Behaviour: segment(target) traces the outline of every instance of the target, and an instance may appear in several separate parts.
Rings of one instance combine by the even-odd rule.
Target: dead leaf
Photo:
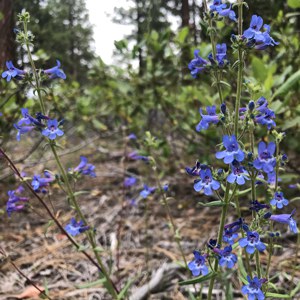
[[[39,299],[40,291],[33,286],[28,286],[21,294],[14,296],[15,298],[20,299],[29,299],[27,298]],[[44,288],[40,286],[37,285],[38,288],[42,291],[44,291]]]

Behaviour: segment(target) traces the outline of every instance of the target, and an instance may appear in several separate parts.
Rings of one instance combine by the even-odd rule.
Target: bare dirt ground
[[[160,202],[160,197],[156,194],[148,198],[147,202],[141,201],[134,205],[124,197],[122,185],[124,177],[122,156],[124,148],[116,143],[111,146],[105,141],[95,138],[84,144],[74,144],[73,151],[62,151],[64,163],[69,166],[76,166],[79,162],[79,155],[86,155],[96,166],[97,178],[83,177],[75,189],[89,192],[78,197],[84,213],[96,231],[96,240],[103,250],[102,256],[106,265],[111,271],[113,281],[121,288],[132,279],[131,291],[132,299],[142,291],[138,288],[149,285],[151,277],[161,279],[148,299],[188,299],[188,289],[194,291],[192,287],[180,287],[178,282],[190,278],[191,274],[177,264],[182,260],[171,232],[164,207]],[[34,199],[30,199],[31,207],[22,213],[13,214],[10,219],[4,214],[0,223],[0,245],[18,268],[39,286],[48,286],[50,298],[63,300],[78,299],[110,299],[100,283],[88,284],[98,280],[98,270],[80,253],[71,246],[66,238],[53,225],[46,231],[49,218]],[[197,205],[197,201],[207,199],[194,193],[191,178],[184,174],[183,166],[178,163],[178,171],[174,175],[165,177],[163,182],[168,182],[170,187],[169,195],[175,197],[170,202],[172,214],[182,237],[182,246],[188,261],[193,258],[192,251],[197,248],[202,248],[209,239],[216,237],[220,208],[208,208]],[[300,273],[299,266],[300,254],[295,258],[296,236],[284,235],[278,242],[285,248],[276,250],[271,262],[272,275],[277,269],[282,274],[276,279],[278,285],[288,289],[299,283]],[[18,297],[29,284],[12,266],[7,258],[0,257],[0,300],[23,299]],[[68,207],[64,194],[55,185],[45,198],[62,223],[66,224],[75,213]],[[42,155],[40,149],[31,155],[26,162],[17,165],[31,176],[45,169],[55,170],[55,165],[50,154]],[[15,189],[18,185],[10,174],[9,170],[2,164],[1,207],[4,211],[7,199],[6,192],[10,189]],[[141,162],[126,161],[126,169],[140,176],[151,170]],[[239,291],[241,284],[235,271],[231,276],[236,292],[235,299],[240,299]],[[214,292],[216,299],[227,299],[219,288],[227,283],[223,282],[218,284]],[[22,157],[30,147],[26,145],[21,153],[13,154],[14,160]],[[86,244],[83,234],[75,238],[79,243]],[[146,175],[140,182],[153,183],[153,180]],[[232,221],[236,218],[232,209],[227,220]],[[262,265],[267,263],[267,252],[262,257]],[[134,196],[134,192],[125,192],[129,200]],[[204,299],[208,289],[204,287],[202,293]],[[117,236],[121,237],[118,251]],[[158,269],[164,273],[160,278]]]

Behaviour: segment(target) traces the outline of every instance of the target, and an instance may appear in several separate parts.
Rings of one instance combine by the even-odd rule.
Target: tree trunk
[[[12,60],[15,56],[15,48],[13,28],[14,28],[14,13],[13,9],[14,1],[12,0],[0,0],[0,68],[5,68],[5,62],[8,60]]]

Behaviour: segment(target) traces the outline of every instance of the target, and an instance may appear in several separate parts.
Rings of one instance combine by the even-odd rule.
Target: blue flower
[[[236,21],[236,15],[234,11],[232,10],[231,9],[231,5],[227,8],[226,9],[227,5],[226,4],[222,4],[222,1],[220,0],[216,0],[212,3],[214,4],[210,6],[210,11],[212,12],[214,11],[220,15],[225,17],[225,16],[230,18],[231,20]]]
[[[134,151],[128,154],[128,158],[129,158],[133,160],[141,160],[147,162],[149,162],[149,157],[140,155],[136,152],[138,151]]]
[[[57,136],[61,136],[65,133],[60,129],[58,127],[58,121],[55,119],[51,120],[48,120],[47,127],[47,128],[42,131],[42,134],[47,137],[51,140],[54,140]]]
[[[273,119],[275,118],[275,114],[273,110],[267,109],[264,113],[264,114],[256,116],[255,119],[255,120],[258,124],[265,125],[267,126],[268,130],[272,129],[272,128],[276,127],[276,123],[275,122]]]
[[[45,177],[41,177],[40,175],[34,175],[31,184],[33,188],[36,192],[40,192],[46,193],[47,191],[46,187],[48,187],[51,182],[55,181],[55,176],[53,176],[50,172],[46,171],[44,173]]]
[[[283,192],[275,192],[274,197],[275,198],[271,199],[270,204],[277,207],[279,209],[283,208],[283,206],[287,206],[289,202],[285,197],[284,199]]]
[[[237,257],[236,255],[232,253],[232,249],[231,244],[230,246],[226,246],[223,250],[217,249],[219,248],[214,248],[214,252],[218,254],[219,256],[219,265],[222,267],[228,267],[229,269],[233,268],[233,267],[237,261]]]
[[[264,32],[260,31],[263,25],[263,19],[257,15],[253,15],[251,19],[250,27],[248,29],[244,31],[243,36],[245,38],[249,40],[251,45],[253,41],[254,45],[255,43],[255,49],[262,50],[263,50],[269,46],[274,46],[280,44],[276,42],[275,42],[273,38],[270,37],[270,26],[268,25],[264,25]]]
[[[256,211],[257,212],[263,209],[269,209],[270,207],[269,205],[265,204],[261,204],[259,201],[255,200],[253,201],[252,201],[250,206],[250,210]]]
[[[231,229],[225,229],[223,235],[223,242],[227,243],[231,245],[233,245],[235,241],[236,238],[238,238],[238,233]]]
[[[218,12],[226,8],[227,6],[226,4],[222,4],[222,0],[214,0],[212,5],[210,5],[210,10],[211,12],[215,11]]]
[[[191,168],[190,167],[186,167],[185,169],[188,175],[193,176],[198,176],[200,175],[200,171],[203,169],[209,168],[206,166],[208,165],[203,164],[199,164],[201,163],[197,161],[195,166]]]
[[[281,223],[288,224],[289,224],[290,230],[294,233],[298,233],[297,225],[295,220],[292,217],[295,212],[295,209],[294,209],[291,214],[286,214],[272,215],[270,216],[270,220]]]
[[[246,247],[246,252],[250,254],[253,254],[257,248],[258,251],[264,251],[266,248],[265,244],[263,244],[260,240],[259,234],[256,232],[247,231],[247,237],[242,238],[239,240],[239,244],[242,248]]]
[[[42,127],[44,126],[39,120],[35,118],[30,115],[27,108],[22,108],[21,111],[22,116],[21,120],[18,121],[17,126],[29,125],[36,125],[40,127]]]
[[[126,177],[124,181],[124,187],[130,187],[134,186],[137,182],[137,179],[134,177]]]
[[[262,170],[267,173],[273,172],[274,168],[276,165],[276,158],[273,156],[275,152],[276,146],[274,142],[271,142],[267,145],[265,142],[261,141],[258,146],[258,158],[255,159],[253,163],[254,167],[258,170]]]
[[[206,109],[208,114],[206,115],[204,115],[202,110],[201,107],[199,111],[202,118],[202,119],[196,127],[196,129],[199,133],[201,130],[205,130],[209,128],[210,123],[215,124],[216,124],[219,122],[219,118],[217,114],[216,113],[216,106],[212,105],[214,106],[207,106]]]
[[[62,69],[60,69],[61,65],[60,61],[58,60],[56,60],[57,64],[55,67],[45,70],[44,69],[44,73],[48,75],[50,79],[55,79],[57,78],[66,79],[66,76]]]
[[[145,199],[146,198],[156,190],[156,187],[150,187],[145,184],[144,187],[144,189],[140,192],[140,196]]]
[[[9,198],[6,205],[6,211],[9,217],[11,216],[12,212],[18,212],[24,209],[25,208],[25,204],[21,204],[17,202],[28,202],[30,198],[17,196],[23,191],[22,187],[20,187],[16,190],[14,190],[8,191],[8,194]]]
[[[225,65],[225,62],[227,58],[227,47],[225,43],[221,43],[223,44],[217,44],[216,47],[216,60],[219,66],[221,66],[221,67]],[[208,56],[209,61],[210,59],[211,64],[215,64],[215,60],[213,59],[213,55],[211,52]]]
[[[231,233],[237,232],[238,230],[242,228],[243,230],[248,231],[248,226],[244,221],[244,219],[240,218],[238,220],[232,223],[226,224],[224,227],[225,230],[231,230]]]
[[[199,56],[199,54],[200,50],[195,50],[194,53],[194,58],[188,65],[188,67],[191,72],[191,74],[193,78],[197,78],[198,74],[202,73],[205,69],[205,67],[208,63],[206,60]]]
[[[258,279],[258,277],[254,277],[251,281],[251,279],[248,275],[247,277],[247,281],[248,279],[249,284],[243,286],[241,290],[244,295],[248,295],[248,299],[251,300],[264,300],[265,298],[265,297],[261,289],[262,285],[266,280],[264,279]]]
[[[223,144],[226,149],[227,150],[221,151],[216,153],[216,158],[219,159],[223,159],[224,163],[229,164],[236,160],[240,162],[244,160],[244,153],[243,151],[239,149],[239,146],[237,141],[235,135],[230,136],[226,135],[224,136],[223,137]]]
[[[92,177],[96,177],[95,170],[95,166],[91,164],[88,163],[88,159],[85,157],[84,156],[80,156],[80,162],[78,166],[74,168],[74,172],[77,172],[84,175],[90,175]]]
[[[232,10],[231,9],[231,5],[226,9],[224,9],[218,12],[220,16],[226,17],[230,17],[228,18],[231,19],[231,20],[236,22],[237,20],[235,12]]]
[[[227,177],[227,181],[232,184],[236,182],[238,185],[242,185],[245,184],[245,180],[250,180],[248,171],[241,165],[238,161],[234,160],[231,165],[232,173]]]
[[[81,233],[82,233],[90,228],[89,226],[84,226],[84,222],[82,220],[78,222],[77,222],[75,218],[73,218],[69,221],[71,222],[65,226],[65,228],[66,232],[72,236],[75,236]]]
[[[14,124],[14,127],[18,130],[16,138],[18,142],[19,140],[20,142],[21,136],[22,135],[31,131],[36,127],[32,126],[19,126],[16,124]]]
[[[17,68],[15,68],[12,62],[13,61],[7,61],[6,64],[7,70],[2,73],[2,78],[6,78],[7,83],[8,82],[12,79],[10,78],[21,79],[25,76],[24,75],[26,72]]]
[[[207,266],[205,264],[205,256],[202,256],[200,252],[195,250],[194,252],[193,250],[194,258],[196,258],[192,261],[188,263],[188,267],[191,272],[192,272],[193,276],[199,276],[200,274],[204,276],[208,274],[209,271]]]
[[[216,190],[220,188],[220,183],[217,181],[213,179],[212,174],[210,169],[205,169],[200,171],[200,178],[202,179],[195,180],[194,185],[194,189],[196,192],[200,192],[203,188],[204,192],[204,194],[209,196],[213,194],[212,190]]]

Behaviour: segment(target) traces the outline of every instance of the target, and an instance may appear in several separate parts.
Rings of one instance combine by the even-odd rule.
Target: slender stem
[[[251,266],[250,268],[249,256],[245,248],[243,248],[245,256],[246,262],[246,266],[249,276],[250,274],[251,279],[253,278],[252,273]],[[239,218],[241,218],[242,217],[240,208],[239,201],[238,197],[236,195],[235,199],[236,207],[236,211]],[[245,237],[244,231],[242,229],[241,233],[243,238]]]
[[[215,34],[213,31],[213,23],[211,17],[209,16],[209,12],[206,0],[203,0],[203,1],[205,12],[209,17],[209,25],[210,29],[209,34],[212,47],[212,52],[213,58],[216,62],[216,47]],[[216,80],[217,89],[218,91],[220,104],[224,103],[223,102],[223,98],[222,89],[220,81],[221,81],[221,76],[220,71],[214,71],[214,73]]]
[[[175,241],[176,241],[177,245],[182,257],[186,268],[188,268],[187,260],[186,260],[183,249],[180,242],[181,239],[177,231],[177,227],[173,218],[168,201],[168,200],[165,193],[164,192],[159,178],[158,171],[156,166],[156,162],[154,160],[155,166],[153,167],[157,184],[158,187],[163,201],[163,204],[166,209],[167,215],[169,220],[171,224],[172,229]]]
[[[237,88],[236,97],[235,108],[234,129],[234,133],[237,138],[238,136],[238,130],[239,112],[241,96],[242,86],[243,66],[244,65],[243,61],[244,57],[241,47],[239,47],[238,50],[238,69]],[[238,29],[239,39],[242,35],[243,27],[243,5],[242,0],[239,0],[238,11]]]
[[[45,297],[50,300],[52,300],[52,298],[46,294],[46,292],[38,287],[26,274],[22,272],[20,268],[13,262],[9,256],[5,254],[4,250],[0,247],[0,252],[7,260],[15,269],[19,274],[23,277],[34,287]]]
[[[77,213],[86,226],[87,225],[87,221],[82,212],[79,206],[73,191],[67,175],[65,170],[57,153],[55,146],[55,142],[48,140],[51,149],[58,167],[60,171],[67,189],[67,193],[69,198]],[[116,300],[118,296],[118,290],[110,278],[96,248],[96,244],[93,233],[89,231],[86,231],[86,234],[91,245],[95,256],[100,267],[102,273],[106,279],[106,285],[108,290]],[[25,41],[29,59],[34,75],[37,93],[41,108],[43,114],[46,114],[46,111],[43,99],[40,92],[40,81],[31,53],[28,40],[28,35],[27,24],[28,23],[24,22],[24,32],[26,40]]]
[[[222,242],[224,227],[227,213],[229,201],[230,189],[230,185],[231,184],[227,183],[224,197],[224,204],[222,207],[221,217],[219,227],[218,233],[217,244],[218,245],[222,246]],[[210,280],[208,294],[208,300],[211,300],[215,277],[212,277]],[[219,271],[218,270],[218,259],[215,259],[213,270],[215,272]]]

